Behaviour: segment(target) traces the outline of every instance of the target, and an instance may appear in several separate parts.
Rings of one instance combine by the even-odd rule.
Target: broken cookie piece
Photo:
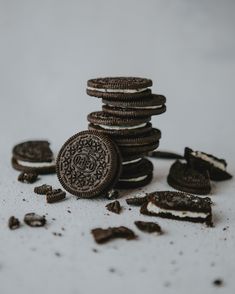
[[[41,227],[45,225],[46,224],[46,220],[45,216],[41,216],[35,213],[27,213],[27,215],[26,213],[24,217],[24,221],[28,226],[35,227]]]
[[[20,173],[18,177],[18,181],[25,183],[29,183],[31,184],[37,181],[38,178],[38,174],[34,172],[23,172],[21,173]]]
[[[106,205],[107,210],[108,210],[114,213],[119,214],[120,214],[121,210],[121,206],[119,201],[116,200],[116,201],[110,203]]]
[[[228,173],[226,169],[227,167],[227,163],[224,159],[220,159],[210,154],[208,154],[204,152],[198,151],[194,151],[186,146],[185,151],[185,158],[190,166],[198,170],[203,172],[208,171],[209,173],[210,179],[214,181],[220,181],[227,180],[232,178],[232,175]]]
[[[47,193],[46,192],[46,197],[47,203],[54,203],[62,200],[65,199],[66,195],[66,192],[60,189],[53,189],[53,190]]]
[[[146,215],[158,216],[160,217],[194,222],[205,223],[209,226],[212,226],[212,218],[211,201],[209,197],[202,198],[189,194],[181,192],[166,191],[152,192],[148,197],[148,201],[142,205],[140,212]]]
[[[10,230],[14,230],[19,228],[20,227],[20,223],[19,219],[14,217],[15,216],[11,216],[8,221],[8,226]]]
[[[141,206],[142,205],[148,200],[146,196],[142,196],[144,197],[134,197],[126,199],[126,203],[129,205],[137,206]]]
[[[135,221],[135,225],[136,225],[138,229],[144,232],[153,233],[155,232],[159,234],[162,234],[162,230],[160,226],[157,223],[153,222],[137,221]]]
[[[52,191],[52,187],[51,185],[43,184],[43,185],[35,187],[34,190],[35,193],[41,195],[45,195],[50,192]]]
[[[118,227],[110,227],[106,229],[98,228],[92,230],[91,232],[93,236],[95,241],[99,244],[101,244],[109,241],[113,239],[119,238],[123,238],[129,240],[136,239],[137,237],[134,232],[126,227],[122,226]]]

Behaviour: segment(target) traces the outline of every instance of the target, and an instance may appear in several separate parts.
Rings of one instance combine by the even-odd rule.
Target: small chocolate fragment
[[[147,202],[148,199],[147,196],[143,196],[145,197],[135,197],[126,199],[126,202],[128,205],[139,206],[143,205],[146,201]]]
[[[34,172],[23,172],[21,173],[20,173],[18,177],[18,181],[25,183],[31,183],[29,184],[36,182],[38,178],[38,174]]]
[[[119,198],[119,191],[117,190],[111,189],[113,190],[111,190],[104,196],[108,199],[110,199],[110,200]]]
[[[161,150],[157,151],[153,151],[148,153],[148,157],[154,158],[165,159],[181,159],[185,158],[181,155],[176,153],[164,151],[160,151]]]
[[[137,221],[135,221],[135,225],[137,226],[139,230],[150,233],[158,232],[156,233],[162,234],[162,232],[161,228],[157,223],[153,222]]]
[[[134,232],[126,227],[122,226],[118,227],[110,227],[106,229],[98,228],[92,230],[91,232],[95,240],[98,244],[101,244],[106,242],[112,239],[119,238],[123,238],[129,240],[136,239],[137,237]]]
[[[35,187],[34,190],[35,193],[41,195],[45,195],[50,192],[52,191],[52,187],[51,185],[43,184],[43,185]]]
[[[14,230],[19,228],[20,227],[20,223],[19,219],[14,217],[15,216],[11,216],[8,221],[8,225],[9,229]]]
[[[47,203],[54,203],[62,200],[65,199],[66,195],[66,192],[61,190],[62,189],[53,189],[53,190],[47,193],[46,192],[46,197]]]
[[[107,210],[108,210],[114,213],[119,214],[121,211],[121,207],[120,202],[116,200],[116,201],[110,203],[106,205]]]
[[[41,216],[37,214],[33,213],[29,213],[25,214],[24,218],[24,222],[28,225],[32,227],[41,227],[45,225],[46,224],[46,220],[45,216]]]
[[[223,280],[219,279],[217,279],[213,281],[213,283],[214,285],[219,287],[223,285]]]

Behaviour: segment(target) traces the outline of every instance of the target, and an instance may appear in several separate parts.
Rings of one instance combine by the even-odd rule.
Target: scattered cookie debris
[[[51,191],[47,193],[46,192],[46,197],[47,203],[53,203],[58,202],[65,199],[66,195],[66,192],[61,190],[62,189],[55,189]]]
[[[221,279],[215,279],[213,282],[214,286],[215,286],[219,287],[223,285],[223,280]]]
[[[11,216],[8,221],[8,226],[10,230],[14,230],[19,228],[20,227],[20,223],[19,219],[14,217],[15,216]]]
[[[162,230],[160,226],[157,223],[153,222],[137,221],[134,222],[138,229],[144,232],[153,233],[155,232],[159,234],[162,234]]]
[[[61,236],[63,236],[62,233],[53,232],[52,234],[55,236],[63,237]]]
[[[147,202],[148,199],[147,196],[143,196],[145,197],[135,197],[126,199],[126,202],[128,205],[139,206],[143,205],[146,201]]]
[[[128,240],[132,240],[137,238],[137,237],[134,232],[126,227],[122,226],[118,227],[110,227],[106,229],[98,228],[92,230],[91,232],[93,236],[95,241],[99,244],[100,244],[104,243],[113,239],[119,238],[123,238]]]
[[[35,187],[34,190],[35,193],[41,195],[46,195],[46,194],[51,192],[52,191],[52,187],[51,185],[43,184],[43,185]]]
[[[112,190],[107,193],[105,197],[110,200],[116,199],[119,198],[119,191],[117,190],[112,189]]]
[[[38,174],[34,172],[24,172],[20,173],[18,177],[18,181],[22,182],[23,183],[27,183],[31,184],[37,181],[38,177]]]
[[[35,213],[26,213],[24,217],[24,221],[28,226],[33,227],[41,227],[45,225],[46,224],[46,220],[45,216],[41,216]]]
[[[114,213],[119,214],[120,214],[121,210],[121,206],[119,201],[116,200],[116,201],[110,203],[106,205],[107,210],[108,210]]]

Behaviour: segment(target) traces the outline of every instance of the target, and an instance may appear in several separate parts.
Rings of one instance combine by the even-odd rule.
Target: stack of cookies
[[[87,94],[102,99],[103,104],[102,111],[93,112],[88,115],[89,126],[89,130],[94,130],[109,136],[118,145],[122,159],[122,171],[119,179],[116,185],[117,189],[128,189],[141,187],[151,182],[153,175],[153,165],[145,156],[150,152],[156,149],[159,145],[159,141],[161,137],[161,131],[152,127],[151,120],[151,116],[160,114],[166,112],[166,105],[165,107],[166,98],[161,95],[152,94],[150,88],[153,82],[149,79],[132,77],[111,77],[109,78],[90,79],[87,84]]]

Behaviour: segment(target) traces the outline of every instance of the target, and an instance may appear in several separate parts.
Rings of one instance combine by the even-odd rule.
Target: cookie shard
[[[65,199],[66,197],[66,192],[60,189],[54,189],[46,193],[46,197],[47,203],[53,203],[58,202]]]
[[[31,184],[37,181],[38,177],[38,174],[34,172],[21,172],[18,177],[18,181],[23,182],[21,183],[26,183]]]
[[[147,196],[142,196],[144,197],[134,197],[126,199],[126,203],[129,205],[138,206],[142,206],[145,202],[149,201],[148,200]]]
[[[106,205],[107,210],[108,210],[114,213],[119,214],[120,214],[121,210],[121,206],[119,201],[116,200],[116,201],[110,203]]]
[[[44,184],[40,186],[36,186],[34,189],[34,193],[38,194],[39,195],[45,195],[50,192],[52,191],[52,186],[50,185]]]
[[[228,173],[226,169],[227,167],[227,163],[224,159],[220,159],[211,154],[199,151],[194,151],[190,148],[186,147],[185,150],[185,158],[190,166],[199,170],[200,171],[204,171],[208,170],[209,174],[211,180],[216,181],[220,181],[227,180],[232,178],[232,175]]]
[[[191,167],[187,164],[183,163],[178,160],[172,164],[167,179],[168,184],[174,188],[178,190],[193,194],[206,195],[210,193],[211,189],[210,180],[208,172],[206,170],[205,172],[199,171]]]
[[[139,230],[144,231],[142,232],[155,233],[162,234],[162,230],[160,226],[160,225],[156,224],[158,223],[153,222],[137,221],[135,221],[135,224]]]
[[[165,218],[195,222],[201,223],[205,223],[209,226],[212,226],[212,216],[211,201],[209,197],[203,198],[190,194],[181,192],[166,191],[152,192],[148,197],[148,201],[143,204],[140,210],[141,213],[146,215],[157,216]]]
[[[19,219],[13,216],[11,216],[8,221],[8,226],[10,230],[14,230],[19,228],[20,227],[20,223]]]
[[[128,240],[132,240],[137,238],[134,232],[128,228],[123,226],[119,226],[121,227],[110,227],[106,229],[98,228],[92,230],[91,232],[93,236],[95,241],[99,244],[102,244],[107,242],[113,239],[119,238],[123,238]]]
[[[35,213],[27,213],[27,215],[26,213],[24,217],[24,221],[28,226],[35,227],[41,227],[45,225],[46,224],[46,220],[45,216],[42,216]]]

